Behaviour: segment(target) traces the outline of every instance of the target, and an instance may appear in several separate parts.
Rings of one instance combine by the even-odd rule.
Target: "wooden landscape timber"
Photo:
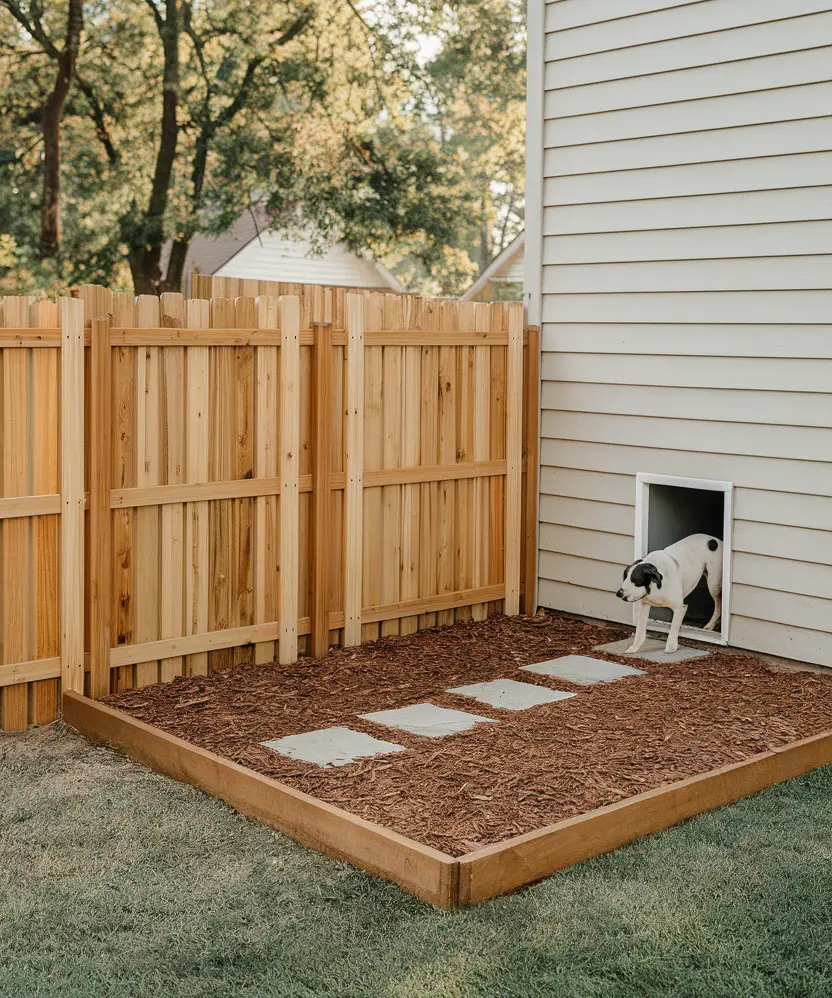
[[[304,653],[321,657],[332,647],[518,609],[525,591],[535,597],[530,532],[536,524],[536,421],[530,417],[538,374],[536,330],[525,330],[519,303],[474,304],[306,285],[236,282],[233,298],[187,299],[177,294],[139,296],[85,284],[59,303],[8,296],[0,301],[3,443],[0,497],[0,569],[6,582],[0,601],[0,730],[19,730],[57,717],[61,686],[92,697],[253,661],[291,663]]]
[[[199,788],[231,805],[239,812],[279,830],[303,844],[393,882],[438,908],[449,909],[477,904],[520,889],[586,859],[612,851],[643,836],[677,825],[685,820],[748,797],[778,783],[832,762],[832,731],[800,740],[736,763],[662,787],[458,857],[445,854],[270,779],[104,705],[72,692],[64,694],[64,719],[92,741],[113,747],[164,775]]]

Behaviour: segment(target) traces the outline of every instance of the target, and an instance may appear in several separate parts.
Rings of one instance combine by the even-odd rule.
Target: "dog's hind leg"
[[[673,608],[673,615],[671,624],[665,649],[665,653],[675,653],[678,649],[678,639],[680,630],[683,620],[688,608],[686,605]]]
[[[705,625],[704,630],[712,631],[716,629],[716,625],[720,621],[722,608],[721,603],[721,579],[713,579],[711,573],[708,573],[706,577],[709,591],[714,601],[714,609],[713,614],[709,622]]]
[[[632,645],[625,650],[624,654],[635,654],[640,650],[645,641],[650,609],[649,605],[640,602],[634,605],[634,615],[635,633]]]

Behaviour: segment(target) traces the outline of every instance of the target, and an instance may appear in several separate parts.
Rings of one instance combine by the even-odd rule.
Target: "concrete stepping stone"
[[[317,730],[261,743],[265,747],[291,758],[312,763],[324,768],[343,766],[353,762],[360,758],[371,757],[405,751],[404,746],[377,739],[346,727],[337,726],[329,728]]]
[[[500,709],[516,711],[521,711],[540,705],[572,698],[578,694],[551,690],[545,687],[509,679],[499,679],[493,681],[480,683],[447,690],[448,693],[464,696]]]
[[[628,657],[656,663],[678,663],[711,655],[711,651],[682,647],[673,653],[666,653],[664,649],[666,644],[665,640],[647,639],[639,652]],[[593,650],[597,652],[606,652],[611,654],[622,655],[626,654],[626,650],[632,643],[632,638],[597,646]]]
[[[499,723],[492,719],[465,712],[439,707],[430,703],[423,703],[400,708],[359,715],[364,720],[431,738],[439,738],[471,729],[480,723]]]
[[[592,685],[604,682],[612,682],[628,676],[646,675],[645,672],[628,666],[586,656],[572,655],[544,662],[521,667],[521,670],[566,680],[581,685]]]

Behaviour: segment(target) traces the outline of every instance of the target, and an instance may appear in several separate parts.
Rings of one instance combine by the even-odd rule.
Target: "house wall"
[[[392,285],[373,261],[363,259],[338,246],[329,248],[322,256],[310,255],[311,247],[307,242],[290,240],[278,233],[265,231],[246,245],[221,267],[213,275],[263,280],[278,280],[289,283],[313,283],[345,287],[388,288]]]
[[[530,262],[529,285],[541,291],[528,305],[542,317],[542,414],[539,600],[541,605],[618,621],[629,620],[629,610],[612,595],[633,552],[635,474],[647,472],[731,481],[736,484],[731,645],[832,666],[832,72],[832,4],[827,0],[558,0],[541,5],[545,31],[538,64],[530,63],[530,108],[538,109],[530,121],[530,151],[542,130],[542,180],[531,173],[529,216],[540,215],[540,266]]]

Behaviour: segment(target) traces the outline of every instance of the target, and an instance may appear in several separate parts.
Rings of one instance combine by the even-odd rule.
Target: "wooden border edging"
[[[614,850],[637,839],[734,802],[832,762],[832,731],[788,744],[739,762],[671,784],[456,858],[423,845],[232,762],[123,713],[70,691],[63,694],[63,719],[92,740],[117,748],[132,758],[169,777],[197,787],[229,804],[240,812],[284,832],[302,844],[394,882],[433,905],[446,909],[476,904],[518,890],[576,863]]]
[[[63,719],[90,739],[119,749],[132,758],[167,776],[199,788],[229,804],[239,812],[286,833],[304,845],[395,882],[408,891],[441,908],[454,908],[457,896],[457,860],[223,758],[86,697],[68,691],[63,698]]]
[[[458,905],[464,906],[483,902],[500,895],[515,891],[576,863],[612,851],[641,837],[676,825],[690,818],[724,806],[832,762],[832,731],[786,745],[739,762],[647,792],[468,854],[460,858]]]

